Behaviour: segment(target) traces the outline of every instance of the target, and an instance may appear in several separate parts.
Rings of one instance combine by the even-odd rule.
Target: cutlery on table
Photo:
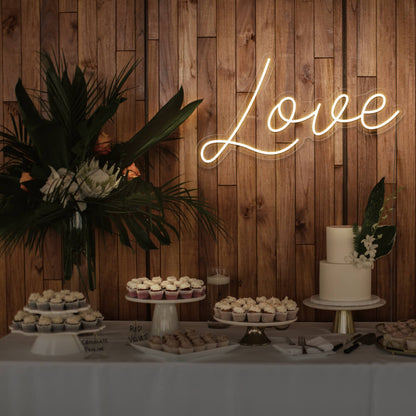
[[[363,344],[368,345],[372,345],[376,343],[377,339],[375,333],[368,333],[357,339],[355,341],[352,346],[346,349],[344,349],[344,353],[350,353],[356,349],[361,345]]]
[[[336,351],[345,346],[356,341],[356,340],[362,336],[362,334],[360,333],[358,333],[353,336],[349,338],[343,342],[337,344],[333,346],[333,351]]]
[[[307,354],[306,345],[306,340],[304,336],[298,336],[298,345],[302,347],[302,354]]]

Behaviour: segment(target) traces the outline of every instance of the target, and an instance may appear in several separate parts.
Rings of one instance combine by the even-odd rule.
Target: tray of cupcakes
[[[129,343],[132,347],[146,354],[151,355],[156,358],[168,360],[176,360],[180,361],[208,357],[218,354],[225,353],[231,351],[239,346],[239,344],[231,343],[227,337],[223,335],[215,335],[208,333],[199,333],[193,329],[186,329],[182,331],[178,330],[171,334],[166,334],[162,337],[158,336],[152,336],[149,340],[133,343]]]
[[[216,320],[234,325],[247,326],[280,326],[296,322],[299,309],[295,301],[286,297],[282,299],[274,297],[268,298],[264,296],[258,297],[254,299],[250,297],[236,298],[232,296],[228,296],[215,304],[214,309],[214,316]]]
[[[152,301],[172,301],[201,300],[205,297],[206,289],[204,281],[202,280],[185,276],[178,278],[175,276],[169,276],[165,279],[159,276],[157,276],[150,278],[146,277],[134,278],[127,282],[126,288],[127,290],[127,294],[126,299],[131,300],[140,301],[152,303]]]
[[[377,331],[383,335],[377,336],[377,344],[380,348],[389,353],[399,355],[413,356],[416,357],[416,319],[408,319],[410,320],[404,321],[381,323],[376,326]]]

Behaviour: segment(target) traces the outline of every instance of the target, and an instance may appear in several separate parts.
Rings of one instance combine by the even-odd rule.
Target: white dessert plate
[[[70,315],[89,310],[90,306],[89,305],[84,307],[71,309],[65,309],[60,311],[44,310],[36,309],[32,309],[27,306],[24,307],[23,310],[30,313],[39,315],[48,316],[61,316]]]
[[[148,346],[148,341],[143,341],[138,343],[128,343],[135,349],[153,357],[165,360],[174,361],[185,361],[209,357],[214,356],[220,354],[224,354],[233,350],[240,346],[236,343],[230,343],[229,345],[222,347],[217,347],[212,349],[184,354],[180,354],[170,353],[163,351],[153,349]]]
[[[309,299],[313,302],[317,304],[328,306],[352,306],[350,307],[357,306],[369,306],[371,305],[376,304],[381,301],[380,297],[379,297],[375,295],[371,295],[371,298],[367,300],[359,301],[333,301],[321,299],[319,295],[314,295]]]
[[[92,333],[98,332],[104,329],[106,325],[102,325],[96,328],[86,329],[81,329],[77,331],[67,331],[65,330],[57,332],[40,332],[36,331],[32,332],[24,331],[19,329],[15,329],[11,326],[9,326],[9,330],[10,329],[12,333],[16,333],[21,334],[27,336],[46,336],[50,337],[53,336],[72,335],[76,335]]]
[[[160,300],[144,299],[133,298],[127,295],[126,294],[125,299],[132,302],[142,303],[153,304],[176,304],[191,303],[200,301],[205,299],[207,295],[205,295],[198,297],[194,297],[186,299],[182,299],[180,298],[173,300],[162,299]]]
[[[251,322],[245,321],[241,322],[230,320],[225,320],[215,317],[214,318],[215,320],[221,323],[227,324],[232,326],[253,327],[261,327],[263,328],[272,327],[287,326],[297,321],[297,316],[295,319],[284,321],[274,321],[269,323],[259,322]]]

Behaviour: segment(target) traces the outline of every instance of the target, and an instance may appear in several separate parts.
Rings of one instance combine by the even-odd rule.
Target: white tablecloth
[[[109,416],[135,414],[146,415],[226,415],[251,416],[266,413],[284,415],[390,416],[397,413],[403,416],[416,415],[416,357],[393,356],[373,346],[363,346],[349,355],[339,352],[330,356],[301,360],[290,358],[275,350],[271,345],[258,347],[239,347],[231,352],[190,362],[161,361],[136,350],[127,344],[129,322],[106,322],[107,328],[100,334],[106,341],[104,355],[83,356],[45,357],[29,353],[33,338],[13,333],[0,339],[0,416],[7,416],[80,416],[84,415]],[[309,337],[320,335],[334,343],[346,337],[332,334],[328,323],[295,323],[288,330],[278,331],[272,328],[265,331],[274,343],[283,340],[275,337],[305,335]],[[234,341],[239,341],[245,329],[234,327],[210,332],[228,335]],[[202,331],[207,331],[206,323],[182,323],[181,327],[194,327]],[[359,332],[374,330],[374,324],[355,324]]]

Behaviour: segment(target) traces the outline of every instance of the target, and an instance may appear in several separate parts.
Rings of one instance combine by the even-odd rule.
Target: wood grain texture
[[[314,20],[315,34],[314,32],[315,54],[315,58],[328,58],[334,56],[334,30],[337,28],[334,24],[334,3],[341,4],[341,1],[331,0],[315,0],[314,5]]]
[[[377,70],[377,53],[376,49],[377,45],[377,16],[376,12],[377,8],[377,4],[387,3],[383,2],[377,2],[377,0],[358,1],[358,31],[357,54],[357,59],[358,61],[357,66],[358,76],[376,76]],[[391,4],[395,2],[388,2]]]
[[[416,203],[415,198],[415,189],[416,185],[415,174],[415,147],[413,141],[409,139],[409,132],[415,131],[415,113],[416,109],[415,96],[415,31],[416,21],[415,15],[416,11],[414,2],[408,2],[404,0],[398,0],[397,7],[397,97],[404,114],[397,126],[397,185],[400,190],[397,202],[397,236],[396,240],[397,262],[397,282],[393,290],[393,300],[397,305],[397,312],[396,319],[405,319],[416,315],[416,307],[415,296],[416,292],[415,275],[415,235],[416,231],[415,220]]]
[[[116,236],[97,234],[97,291],[89,294],[93,305],[109,319],[150,319],[150,308],[128,304],[124,299],[126,281],[133,276],[187,274],[205,278],[209,267],[220,264],[227,268],[232,278],[231,293],[237,296],[275,295],[293,297],[298,303],[318,290],[318,263],[326,254],[324,230],[329,223],[354,223],[361,220],[369,192],[379,178],[386,176],[386,193],[400,189],[389,221],[397,223],[398,229],[394,252],[378,262],[373,273],[373,292],[386,299],[387,305],[379,310],[356,314],[358,320],[408,319],[416,314],[415,253],[416,211],[416,153],[413,140],[415,128],[415,2],[403,0],[197,0],[88,0],[3,0],[1,4],[0,79],[2,106],[0,122],[8,124],[8,111],[16,111],[14,88],[19,76],[27,88],[44,89],[39,73],[38,50],[65,54],[71,74],[76,63],[86,68],[88,74],[96,70],[99,80],[109,80],[128,59],[141,60],[129,84],[128,99],[105,129],[111,137],[124,140],[153,116],[183,85],[186,104],[199,98],[204,100],[193,116],[175,133],[181,140],[169,145],[177,158],[167,158],[156,151],[150,152],[144,173],[156,186],[177,175],[198,189],[198,195],[219,212],[230,238],[211,239],[202,229],[187,233],[181,224],[182,240],[150,253],[120,247]],[[62,284],[61,240],[51,233],[46,239],[44,257],[19,248],[16,253],[0,258],[0,335],[5,334],[11,317],[22,305],[29,293],[47,288],[83,289],[78,277]],[[349,93],[350,102],[344,116],[350,118],[357,116],[366,98],[377,90],[387,95],[387,107],[376,117],[366,116],[366,121],[379,122],[398,108],[402,111],[396,126],[369,134],[355,122],[317,140],[311,136],[311,119],[272,135],[266,126],[270,110],[283,96],[292,95],[297,100],[296,118],[311,113],[319,101],[323,104],[317,119],[319,129],[331,121],[331,99],[342,92]],[[231,146],[217,166],[208,166],[199,160],[199,148],[207,138],[226,137],[234,129],[268,56],[273,60],[268,77],[236,139],[264,149],[279,148],[299,137],[302,142],[295,152],[280,159],[259,157]],[[183,319],[206,319],[205,303],[179,308]],[[306,320],[330,320],[333,316],[302,307],[299,317]],[[283,121],[274,113],[272,123],[281,126]]]

